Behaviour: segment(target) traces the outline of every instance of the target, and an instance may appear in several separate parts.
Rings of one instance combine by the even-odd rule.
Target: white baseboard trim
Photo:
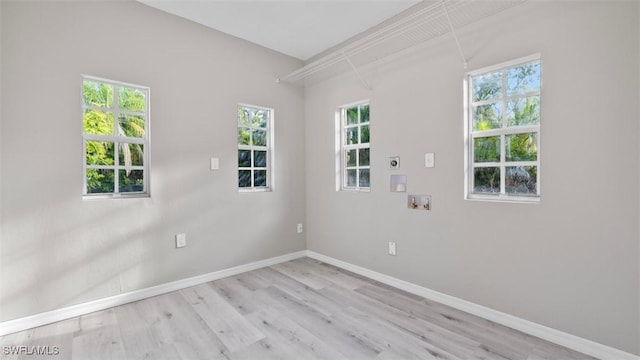
[[[640,360],[639,356],[573,335],[511,315],[442,293],[405,281],[355,265],[309,250],[305,251],[308,257],[324,262],[411,293],[425,298],[483,318],[565,347],[603,360]]]
[[[205,274],[150,287],[67,307],[0,323],[0,337],[9,334],[56,322],[125,304],[183,289],[208,282],[281,263],[306,256],[305,250],[283,255]]]

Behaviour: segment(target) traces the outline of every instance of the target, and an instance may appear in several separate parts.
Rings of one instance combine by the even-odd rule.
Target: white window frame
[[[344,105],[339,107],[337,114],[338,124],[337,129],[340,134],[336,136],[339,140],[338,163],[340,168],[339,171],[339,190],[346,191],[352,191],[371,192],[371,105],[369,100],[364,100]],[[356,166],[347,166],[347,152],[354,149],[358,154],[360,149],[369,149],[369,165],[363,166],[356,164]],[[359,123],[351,125],[347,124],[347,110],[351,108],[358,107],[358,119],[360,119],[360,107],[365,105],[369,106],[369,121],[364,123]],[[358,128],[358,144],[347,144],[347,128],[354,128]],[[359,172],[363,169],[369,169],[369,187],[360,186],[359,181]],[[360,143],[360,139],[361,133],[360,128],[363,126],[369,126],[369,143]],[[348,181],[347,170],[356,170],[356,186],[348,186],[347,181]]]
[[[539,203],[541,190],[541,169],[540,164],[541,154],[540,139],[542,116],[542,105],[540,105],[540,120],[538,124],[507,127],[506,122],[507,113],[506,108],[507,101],[516,98],[523,98],[537,95],[541,97],[542,81],[542,63],[540,54],[534,54],[529,56],[472,71],[465,74],[464,83],[464,118],[465,180],[464,195],[466,200],[531,203]],[[472,102],[473,88],[471,77],[499,71],[505,72],[510,69],[533,62],[540,62],[540,88],[536,91],[510,96],[503,92],[503,96],[499,100],[502,105],[502,127],[497,129],[478,131],[473,131],[473,115],[472,106],[477,105],[483,105],[484,101]],[[506,193],[506,166],[537,166],[537,195],[510,195]],[[537,157],[535,161],[506,161],[506,145],[505,136],[522,133],[536,133],[537,147]],[[493,194],[479,193],[474,193],[474,167],[500,167],[500,193]],[[488,136],[500,136],[500,161],[493,162],[474,163],[474,150],[473,141],[475,137],[485,137]],[[506,76],[502,76],[502,89],[506,89]],[[496,99],[485,102],[494,103]]]
[[[251,167],[240,167],[239,160],[237,158],[237,174],[239,175],[239,170],[251,170],[251,187],[240,187],[238,182],[237,185],[240,192],[269,192],[274,190],[274,177],[273,173],[274,155],[274,127],[275,109],[267,107],[243,103],[238,103],[237,108],[249,108],[267,111],[268,117],[266,125],[266,146],[257,146],[252,144],[248,145],[244,145],[238,144],[237,150],[249,150],[252,152],[251,159]],[[253,153],[254,150],[267,152],[266,159],[266,167],[255,167],[253,161],[254,158]],[[255,170],[266,170],[266,186],[254,186],[254,177],[253,175]],[[239,128],[241,127],[237,118],[236,119],[236,135]],[[251,125],[250,128],[252,133],[255,126]]]
[[[150,197],[150,134],[151,130],[150,125],[150,88],[145,86],[118,81],[87,75],[82,75],[80,88],[81,94],[81,120],[82,148],[82,169],[83,199],[116,198],[129,198]],[[113,109],[102,108],[93,106],[88,106],[84,104],[84,85],[84,80],[108,84],[114,87]],[[113,111],[114,121],[114,128],[113,135],[106,135],[86,134],[84,130],[84,115],[86,109],[94,109],[102,111]],[[88,165],[86,159],[86,145],[87,141],[102,141],[114,143],[114,165]],[[87,169],[102,169],[114,171],[114,191],[111,193],[88,193],[87,182]],[[118,89],[123,87],[132,88],[145,92],[145,113],[133,113],[119,108],[118,100],[119,102]],[[145,117],[145,136],[141,138],[118,136],[118,120],[120,114],[132,114]],[[144,178],[143,181],[143,191],[139,192],[119,192],[119,170],[142,170]],[[143,145],[143,166],[129,166],[119,163],[119,143],[126,143],[139,144]]]

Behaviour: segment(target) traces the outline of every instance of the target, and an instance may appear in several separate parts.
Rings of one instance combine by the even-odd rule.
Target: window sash
[[[466,79],[467,86],[465,87],[466,117],[465,144],[467,148],[467,152],[465,164],[466,184],[465,198],[469,199],[518,201],[527,202],[538,202],[540,197],[540,120],[535,124],[530,124],[509,126],[506,108],[509,101],[539,96],[542,89],[507,95],[507,74],[509,70],[525,65],[536,62],[540,63],[540,55],[532,55],[532,56],[468,73]],[[532,166],[536,168],[536,193],[531,195],[507,193],[506,188],[506,170],[510,167],[525,167]],[[536,160],[524,161],[506,161],[506,136],[533,133],[536,137]],[[479,75],[487,74],[501,72],[501,86],[502,96],[498,98],[476,101],[471,101],[474,97],[473,78]],[[482,130],[474,130],[474,107],[496,103],[501,105],[500,128]],[[500,174],[500,193],[489,193],[475,192],[475,170],[479,168],[499,168]],[[500,143],[500,161],[475,162],[475,139],[485,137],[499,137]]]
[[[371,149],[370,144],[370,139],[366,142],[362,142],[362,128],[366,126],[370,128],[370,120],[365,122],[361,122],[362,116],[361,110],[363,106],[368,106],[370,102],[366,101],[345,106],[340,108],[340,118],[341,154],[340,158],[341,168],[341,189],[352,191],[370,191],[371,174],[370,173],[371,165],[361,165],[357,159],[356,165],[347,165],[347,157],[349,152],[355,150],[359,160],[359,152],[362,149]],[[358,122],[354,124],[348,124],[347,110],[358,107]],[[369,170],[369,186],[360,186],[360,170]],[[356,129],[357,137],[357,142],[352,144],[348,144],[348,139],[347,134],[349,129]],[[355,182],[355,186],[348,185],[348,172],[355,170],[356,175]]]
[[[249,144],[242,144],[238,143],[237,151],[241,150],[250,151],[250,166],[240,166],[239,159],[237,159],[238,163],[237,169],[238,179],[238,188],[240,192],[250,192],[271,191],[273,187],[273,168],[272,164],[273,142],[273,124],[274,110],[270,108],[245,104],[238,104],[238,108],[256,110],[261,110],[267,112],[267,120],[264,127],[254,125],[252,122],[247,125],[240,124],[239,119],[237,119],[236,133],[241,129],[248,129],[250,132],[250,139]],[[266,145],[254,145],[253,140],[254,130],[266,131],[265,141]],[[250,171],[250,186],[245,187],[241,187],[239,181],[240,171]],[[266,152],[266,162],[265,166],[255,166],[255,151],[262,151]],[[266,171],[265,185],[255,186],[255,171]]]
[[[150,151],[149,141],[150,137],[150,91],[148,87],[85,75],[81,82],[81,94],[84,99],[84,82],[88,81],[107,84],[113,88],[112,107],[105,107],[85,104],[83,99],[81,103],[83,148],[82,146],[83,175],[83,198],[87,199],[92,198],[148,197],[150,186],[149,173]],[[105,135],[85,133],[84,124],[84,118],[86,110],[94,110],[113,114],[113,135]],[[87,154],[87,141],[97,141],[114,143],[114,165],[95,165],[87,164],[86,158]],[[113,192],[95,193],[90,193],[87,182],[87,173],[89,169],[114,171]],[[141,91],[145,98],[145,112],[133,111],[120,108],[119,99],[119,91],[122,87]],[[131,137],[118,135],[119,115],[125,115],[141,117],[144,121],[144,137]],[[143,165],[127,165],[119,163],[120,147],[121,143],[128,144],[138,144],[143,145],[142,161]],[[118,174],[120,170],[129,172],[134,170],[143,172],[143,178],[142,191],[120,192],[120,180]]]

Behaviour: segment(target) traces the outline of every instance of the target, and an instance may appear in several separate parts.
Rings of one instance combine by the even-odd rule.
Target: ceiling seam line
[[[342,51],[342,54],[344,58],[353,70],[358,78],[362,84],[366,89],[371,91],[373,89],[368,83],[362,76],[350,59],[345,53],[346,52]]]
[[[466,69],[468,64],[457,35],[456,33],[447,9],[445,0],[442,1],[442,6],[450,28],[452,34],[456,44],[460,56],[463,63],[464,68]]]

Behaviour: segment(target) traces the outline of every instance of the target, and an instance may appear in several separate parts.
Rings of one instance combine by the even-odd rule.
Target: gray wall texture
[[[299,61],[132,1],[128,2],[2,2],[2,178],[0,278],[0,322],[202,274],[305,249],[304,235],[296,233],[296,224],[305,222],[303,91],[274,83],[277,76],[302,66]],[[82,73],[151,87],[151,198],[109,200],[82,200],[82,149],[81,78]],[[237,103],[252,104],[275,108],[275,192],[239,193],[237,189]],[[186,232],[188,245],[181,249],[174,249],[174,234]],[[209,171],[209,158],[220,157],[220,171]]]
[[[373,85],[373,91],[364,90],[353,73],[308,87],[305,92],[308,249],[460,298],[633,353],[639,354],[639,238],[638,221],[639,99],[639,14],[637,2],[579,2],[531,2],[459,31],[461,45],[469,61],[465,70],[452,37],[447,36],[405,58],[363,70],[363,77]],[[463,81],[465,72],[538,53],[542,56],[541,184],[542,197],[539,205],[464,201]],[[335,187],[334,113],[339,106],[363,99],[371,99],[372,192],[368,193],[336,192]],[[407,210],[407,194],[389,192],[390,174],[408,175],[408,193],[433,195],[432,212]],[[424,153],[435,152],[435,168],[424,168]],[[388,157],[401,156],[400,170],[388,170]],[[397,243],[397,257],[386,255],[389,240]]]

